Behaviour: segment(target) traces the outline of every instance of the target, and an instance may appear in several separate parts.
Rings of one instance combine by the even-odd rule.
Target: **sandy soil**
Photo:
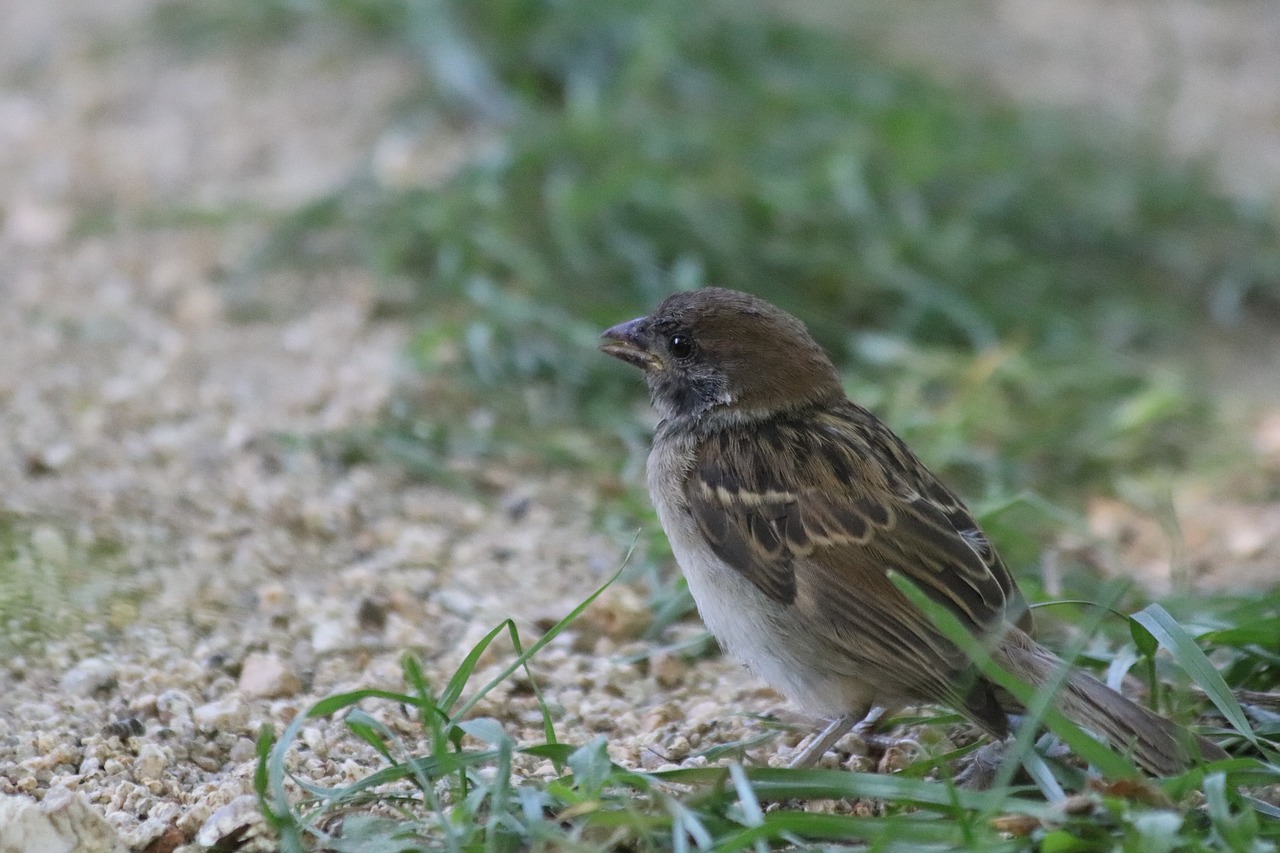
[[[234,319],[228,280],[269,231],[271,215],[332,188],[403,142],[387,119],[416,74],[402,56],[350,55],[326,34],[237,55],[189,55],[139,39],[131,31],[150,3],[94,11],[69,2],[41,9],[15,2],[0,7],[0,174],[5,202],[0,247],[0,435],[0,531],[13,558],[14,581],[0,598],[10,649],[0,673],[0,794],[24,794],[66,810],[66,791],[79,792],[129,849],[163,850],[188,841],[210,843],[252,819],[253,742],[262,723],[281,727],[320,696],[364,686],[400,687],[399,658],[406,649],[422,655],[432,677],[447,676],[470,646],[503,618],[516,613],[526,631],[566,613],[620,565],[622,547],[590,530],[590,501],[566,481],[530,482],[492,471],[489,499],[466,498],[378,467],[343,468],[308,444],[306,436],[374,423],[391,396],[408,330],[401,322],[372,320],[373,284],[357,269],[272,275],[248,285],[271,309],[264,320]],[[673,658],[660,667],[664,686],[615,657],[615,639],[633,638],[647,611],[635,594],[620,588],[577,632],[542,658],[568,730],[594,732],[622,726],[651,740],[684,738],[668,756],[689,752],[686,707],[664,711],[677,695],[697,701],[721,675],[739,679],[743,695],[760,691],[728,663],[705,669],[701,690],[677,690],[686,668]],[[304,731],[306,769],[318,781],[348,781],[376,760],[322,723]],[[534,739],[528,696],[513,700],[504,689],[484,709]],[[185,211],[228,209],[249,213],[208,225]],[[422,143],[456,160],[456,138]],[[652,765],[630,745],[618,757]],[[724,711],[702,702],[702,720]]]
[[[566,612],[618,566],[623,548],[590,527],[591,498],[565,479],[533,482],[496,470],[483,496],[461,496],[381,467],[335,465],[307,436],[374,423],[393,394],[408,327],[373,315],[374,285],[357,269],[269,274],[247,286],[272,308],[256,321],[234,317],[229,280],[269,231],[272,216],[394,158],[404,139],[388,118],[416,75],[404,56],[351,51],[330,33],[236,53],[200,54],[152,43],[141,25],[153,0],[93,4],[5,0],[0,3],[0,488],[0,546],[10,552],[14,582],[0,594],[0,615],[10,623],[0,672],[0,795],[28,795],[50,807],[85,801],[108,825],[100,849],[171,850],[179,844],[206,845],[252,821],[253,742],[263,722],[280,728],[321,695],[362,686],[401,687],[397,662],[406,649],[422,655],[431,675],[447,674],[473,642],[510,614],[528,631]],[[566,737],[609,732],[616,759],[648,768],[681,761],[701,747],[757,730],[747,714],[786,712],[784,703],[725,660],[688,667],[671,654],[628,664],[647,615],[635,592],[618,587],[539,661]],[[374,758],[322,721],[305,729],[299,762],[321,784],[355,778]],[[531,741],[539,736],[530,697],[505,687],[480,709]],[[1238,536],[1238,553],[1260,561],[1280,548],[1278,510],[1264,506]],[[1275,53],[1245,38],[1228,64],[1266,73]],[[1107,505],[1096,519],[1116,540],[1144,519]],[[454,163],[466,140],[430,137],[415,144]],[[1259,430],[1260,450],[1280,458],[1280,424]],[[797,738],[786,736],[756,757],[783,760]],[[1202,544],[1209,555],[1234,553],[1211,528]],[[1181,4],[1232,18],[1237,6]],[[1224,148],[1232,170],[1254,160]],[[1168,566],[1157,531],[1151,562]],[[1280,165],[1258,168],[1280,187]]]

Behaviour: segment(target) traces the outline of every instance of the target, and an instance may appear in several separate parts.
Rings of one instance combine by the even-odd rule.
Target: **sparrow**
[[[646,473],[651,499],[703,620],[722,646],[760,678],[807,710],[835,720],[819,742],[822,750],[870,710],[921,704],[949,705],[995,738],[1004,739],[1022,708],[1013,696],[988,679],[889,578],[892,571],[910,580],[987,645],[996,664],[1035,688],[1054,681],[1067,664],[1034,640],[1030,610],[1011,573],[970,511],[881,420],[846,396],[832,361],[800,320],[758,297],[721,288],[706,288],[668,296],[653,313],[605,330],[601,351],[642,369],[659,416]],[[1079,669],[1071,668],[1054,702],[1067,719],[1100,736],[1156,776],[1177,774],[1197,761],[1227,757],[1220,748],[1125,698]]]

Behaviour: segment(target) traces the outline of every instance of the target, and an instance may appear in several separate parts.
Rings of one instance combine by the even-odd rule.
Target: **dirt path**
[[[622,557],[621,545],[591,532],[589,502],[564,481],[529,482],[493,471],[489,497],[478,500],[403,479],[394,469],[336,464],[306,440],[310,435],[375,423],[392,392],[408,330],[402,322],[372,319],[373,285],[359,270],[272,274],[249,284],[272,310],[263,320],[233,318],[226,280],[269,231],[271,215],[336,186],[386,144],[387,115],[416,79],[403,57],[360,55],[323,33],[241,54],[189,55],[138,36],[148,1],[96,11],[71,2],[33,6],[14,1],[0,6],[0,342],[0,543],[8,553],[0,616],[7,625],[0,674],[0,848],[41,851],[59,818],[84,850],[171,850],[178,843],[208,844],[257,820],[252,791],[255,738],[264,722],[279,730],[322,695],[367,686],[401,689],[399,657],[412,649],[438,684],[482,635],[511,613],[531,632],[535,622],[565,614],[614,571]],[[619,588],[578,631],[541,657],[569,731],[627,731],[618,758],[653,765],[636,744],[683,738],[668,755],[687,755],[690,704],[707,720],[721,709],[702,700],[721,676],[737,683],[738,698],[777,703],[728,663],[706,667],[681,691],[686,668],[673,658],[649,676],[613,654],[642,625],[647,610],[634,594]],[[306,773],[324,785],[350,781],[378,760],[320,721],[304,730]],[[484,709],[526,740],[539,736],[529,698],[501,691]],[[453,156],[459,140],[440,139],[441,156]],[[476,679],[493,676],[496,658]]]
[[[616,567],[622,548],[590,530],[588,501],[566,482],[530,483],[498,471],[482,501],[406,480],[392,470],[337,465],[305,439],[313,434],[374,423],[392,393],[407,327],[373,317],[374,284],[356,269],[271,274],[251,284],[275,309],[259,321],[233,319],[225,282],[269,230],[272,215],[340,184],[375,151],[389,151],[386,116],[415,80],[405,58],[349,49],[330,34],[310,33],[293,43],[205,55],[154,44],[142,26],[153,0],[95,4],[0,0],[0,546],[10,554],[0,611],[13,644],[0,659],[0,795],[24,795],[65,810],[85,834],[106,818],[100,849],[171,850],[179,843],[208,843],[251,819],[255,737],[263,722],[280,728],[319,696],[360,686],[400,687],[398,659],[407,648],[424,656],[433,675],[447,674],[462,652],[506,614],[533,621],[566,612]],[[620,588],[540,661],[568,733],[609,732],[616,759],[650,767],[681,760],[702,743],[729,740],[752,728],[739,714],[778,711],[783,704],[727,661],[688,668],[669,655],[636,665],[621,658],[646,616],[642,603]],[[353,779],[373,758],[322,722],[307,728],[302,762],[321,783]],[[484,709],[532,740],[538,734],[528,697],[501,692]],[[0,796],[0,843],[15,826],[34,833],[43,812]],[[458,140],[440,139],[441,152],[456,151]]]
[[[371,423],[388,400],[407,329],[370,319],[373,285],[356,269],[253,282],[270,304],[279,290],[295,293],[270,320],[242,323],[229,318],[225,280],[267,231],[271,211],[284,210],[345,180],[378,143],[390,106],[413,85],[414,72],[402,57],[352,56],[319,34],[297,43],[232,55],[185,56],[136,35],[150,3],[114,4],[96,11],[75,2],[0,6],[0,198],[4,199],[0,254],[0,530],[14,558],[0,609],[22,651],[0,668],[0,794],[79,790],[134,849],[164,838],[191,839],[216,808],[249,791],[253,734],[262,720],[279,724],[334,687],[395,678],[399,650],[413,647],[443,657],[519,599],[548,604],[566,593],[514,573],[520,556],[543,559],[544,541],[558,527],[556,556],[576,566],[607,566],[615,550],[536,505],[517,524],[447,493],[399,482],[391,471],[336,466],[294,438]],[[487,570],[503,596],[476,577],[451,578],[456,563]],[[145,735],[123,742],[109,725],[121,721]],[[501,562],[489,552],[501,532],[506,552]],[[249,211],[219,223],[217,210]],[[192,210],[215,212],[207,226]]]

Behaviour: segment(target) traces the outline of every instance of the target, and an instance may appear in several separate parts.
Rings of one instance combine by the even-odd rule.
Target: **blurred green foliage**
[[[114,540],[95,537],[85,531],[70,532],[55,525],[0,513],[0,655],[21,654],[76,625],[91,636],[102,636],[136,619],[137,603],[144,591],[125,564],[123,547]]]
[[[391,188],[368,176],[304,210],[273,249],[296,260],[316,230],[330,231],[388,280],[415,282],[422,320],[418,363],[433,381],[409,421],[471,423],[462,433],[474,449],[477,422],[500,444],[531,432],[558,457],[591,458],[593,436],[618,431],[633,436],[639,378],[593,352],[598,329],[647,310],[673,289],[712,284],[752,291],[802,316],[848,371],[850,387],[974,497],[1006,495],[1028,487],[1052,496],[1122,473],[1179,463],[1202,434],[1204,409],[1175,371],[1150,371],[1150,361],[1178,352],[1207,317],[1229,322],[1250,301],[1280,296],[1280,251],[1272,218],[1221,196],[1197,170],[1169,165],[1146,140],[1089,117],[1014,108],[889,67],[855,37],[795,23],[771,5],[718,2],[551,0],[275,0],[283,21],[340,21],[413,51],[437,97],[426,107],[437,131],[485,137],[463,167],[437,187]]]

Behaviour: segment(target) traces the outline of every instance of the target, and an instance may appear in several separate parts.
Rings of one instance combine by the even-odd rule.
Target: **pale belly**
[[[726,652],[746,665],[751,672],[810,713],[825,715],[865,712],[877,699],[874,687],[848,671],[847,662],[833,662],[813,633],[812,624],[793,606],[781,604],[763,593],[742,574],[723,562],[707,547],[690,514],[681,506],[674,506],[654,495],[655,505],[677,561],[683,572],[701,617]]]

